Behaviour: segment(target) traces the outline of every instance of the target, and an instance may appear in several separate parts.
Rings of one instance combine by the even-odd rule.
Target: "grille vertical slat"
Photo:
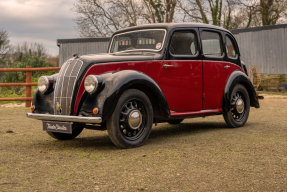
[[[71,102],[73,95],[73,90],[78,76],[83,64],[83,62],[77,59],[73,59],[75,60],[69,60],[62,68],[57,79],[57,84],[55,89],[54,104],[54,114],[61,115],[70,115],[71,109]],[[56,108],[57,104],[60,104],[61,113],[60,110]]]

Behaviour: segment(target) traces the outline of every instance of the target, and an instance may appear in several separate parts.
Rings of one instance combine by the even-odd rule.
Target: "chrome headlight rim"
[[[38,88],[39,91],[44,94],[45,93],[46,93],[50,86],[49,78],[46,76],[41,76],[38,80],[37,84]],[[40,84],[42,79],[44,79],[45,84]],[[44,86],[45,86],[45,88],[41,88]]]
[[[98,89],[99,85],[99,81],[97,77],[94,75],[90,75],[86,77],[84,83],[84,85],[86,92],[89,92],[87,93],[91,94],[95,93]]]

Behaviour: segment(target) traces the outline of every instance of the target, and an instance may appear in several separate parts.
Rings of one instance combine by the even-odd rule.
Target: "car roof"
[[[215,26],[215,25],[200,23],[185,22],[181,23],[161,23],[147,24],[136,26],[125,28],[117,31],[113,34],[117,34],[129,31],[146,29],[161,28],[163,28],[169,31],[175,28],[189,28],[187,27],[194,28],[207,28],[220,30],[225,31],[231,33],[231,32],[221,27]]]

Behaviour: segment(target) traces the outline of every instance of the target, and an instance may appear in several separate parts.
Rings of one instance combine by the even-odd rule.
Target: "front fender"
[[[35,106],[35,113],[45,113],[54,114],[54,109],[53,105],[54,99],[54,90],[56,85],[56,81],[58,76],[58,73],[57,73],[50,76],[51,77],[54,79],[53,87],[53,91],[47,94],[43,94],[37,89],[33,98],[32,105]]]
[[[230,110],[230,106],[231,94],[233,87],[237,84],[241,84],[245,87],[248,92],[250,99],[250,106],[257,108],[259,108],[260,107],[258,99],[258,95],[255,90],[250,80],[247,75],[242,72],[243,71],[236,70],[230,75],[225,86],[224,93],[223,104],[222,108],[224,112],[228,112]]]
[[[54,114],[53,102],[54,96],[54,92],[53,92],[49,94],[43,94],[37,89],[33,98],[33,100],[32,105],[35,106],[35,112],[38,113],[45,113]]]
[[[150,99],[154,98],[156,100],[151,102],[158,106],[152,106],[159,109],[161,117],[170,117],[170,111],[165,97],[160,88],[154,80],[145,74],[137,71],[131,70],[124,70],[122,71],[106,73],[101,75],[102,79],[102,83],[99,91],[95,94],[90,95],[86,91],[82,96],[80,104],[77,111],[77,115],[81,111],[87,112],[91,112],[95,108],[99,108],[99,115],[101,115],[104,122],[110,115],[111,115],[115,108],[119,98],[123,94],[125,90],[132,88],[133,89],[138,89],[144,92]]]

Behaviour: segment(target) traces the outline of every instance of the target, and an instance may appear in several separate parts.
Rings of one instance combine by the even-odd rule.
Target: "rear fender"
[[[232,93],[233,87],[237,84],[241,84],[245,87],[248,92],[250,99],[250,106],[257,108],[259,108],[260,107],[258,99],[258,95],[255,90],[250,80],[247,75],[242,72],[243,71],[236,70],[230,75],[225,86],[224,93],[222,108],[224,112],[228,112],[230,109],[231,91]]]

